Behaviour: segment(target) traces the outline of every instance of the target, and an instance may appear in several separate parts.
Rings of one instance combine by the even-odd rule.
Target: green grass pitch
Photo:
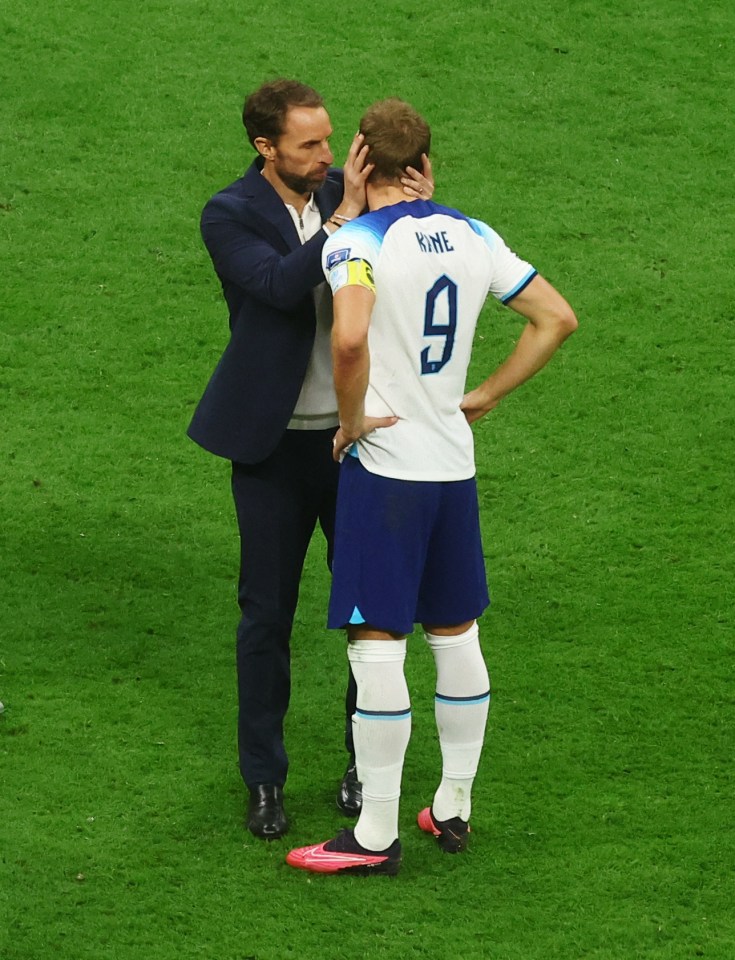
[[[734,326],[732,289],[734,9],[724,0],[693,6],[681,0],[427,3],[413,9],[389,0],[363,7],[298,0],[290,5],[201,0],[5,2],[0,11],[0,461],[0,701],[0,956],[5,960],[407,960],[731,960],[735,954],[732,793]],[[318,535],[309,554],[294,638],[294,695],[289,718],[291,835],[267,846],[243,831],[244,792],[236,769],[234,654],[237,546],[226,465],[196,449],[183,431],[226,338],[226,312],[197,227],[202,204],[251,162],[239,116],[243,95],[266,77],[299,76],[324,92],[333,119],[335,156],[343,158],[363,107],[380,96],[401,95],[423,111],[433,126],[437,199],[488,221],[568,297],[581,328],[547,369],[476,428],[479,478],[492,605],[480,626],[495,688],[487,744],[475,793],[472,846],[465,857],[445,857],[412,823],[433,790],[439,762],[432,713],[432,665],[418,635],[411,640],[407,667],[415,717],[401,800],[405,867],[394,881],[309,877],[283,865],[288,846],[325,839],[341,824],[333,800],[342,767],[339,690],[346,670],[343,642],[324,628],[328,576]],[[481,320],[471,377],[475,382],[508,352],[521,327],[514,314],[490,303]]]

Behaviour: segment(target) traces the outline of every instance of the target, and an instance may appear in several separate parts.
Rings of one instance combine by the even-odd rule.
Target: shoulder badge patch
[[[350,248],[343,248],[329,253],[326,259],[326,268],[331,269],[340,263],[348,259],[350,252]]]

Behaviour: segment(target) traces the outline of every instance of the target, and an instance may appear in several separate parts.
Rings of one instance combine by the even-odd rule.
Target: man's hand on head
[[[406,176],[401,178],[404,192],[406,195],[415,199],[430,200],[433,196],[435,186],[432,169],[430,160],[426,154],[422,154],[422,172],[417,171],[416,169],[410,166],[405,169]]]
[[[355,218],[361,214],[366,206],[366,181],[375,166],[367,162],[368,147],[364,142],[364,136],[358,132],[353,139],[343,168],[344,178],[344,196],[340,205],[337,209],[336,214],[349,220]]]

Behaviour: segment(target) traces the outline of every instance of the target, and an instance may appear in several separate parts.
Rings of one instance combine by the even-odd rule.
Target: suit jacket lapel
[[[250,201],[250,212],[259,218],[269,234],[277,234],[283,244],[285,242],[288,250],[296,249],[302,244],[290,214],[282,200],[270,184],[260,173],[264,162],[258,157],[244,175],[243,183]]]
[[[250,212],[258,217],[262,224],[265,232],[272,236],[277,235],[290,251],[301,246],[301,241],[291,216],[284,203],[268,181],[261,174],[263,163],[262,158],[257,158],[243,176],[243,185],[249,201]],[[317,206],[324,221],[331,215],[341,201],[343,186],[339,180],[329,179],[315,195]]]

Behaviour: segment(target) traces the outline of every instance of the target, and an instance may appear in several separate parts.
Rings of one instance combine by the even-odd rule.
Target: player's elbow
[[[578,326],[578,321],[576,316],[570,305],[565,303],[559,314],[558,322],[559,330],[564,340],[577,330]]]
[[[336,380],[338,373],[346,377],[350,378],[356,375],[364,369],[366,361],[364,351],[357,349],[333,349],[332,353],[333,369]]]
[[[552,329],[556,339],[560,343],[564,342],[571,334],[575,332],[578,326],[578,321],[574,312],[568,303],[562,299],[553,308],[549,313],[547,317],[547,326]]]
[[[338,329],[335,327],[332,333],[332,350],[334,358],[343,362],[354,362],[362,356],[367,347],[367,337],[356,334],[355,331],[348,329]]]

